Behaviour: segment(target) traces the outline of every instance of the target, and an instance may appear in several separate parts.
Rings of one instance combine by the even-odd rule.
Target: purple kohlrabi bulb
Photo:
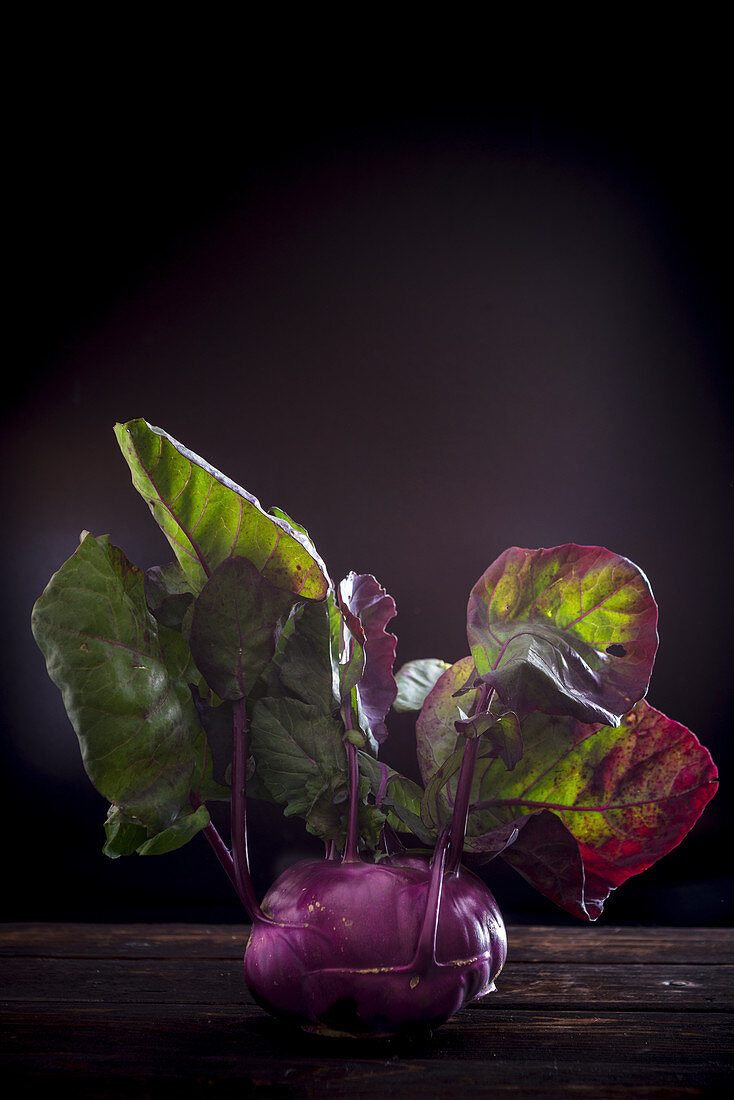
[[[432,868],[427,857],[403,855],[376,863],[303,860],[287,870],[269,890],[261,906],[267,920],[255,922],[244,957],[245,978],[257,1002],[273,1015],[319,1033],[359,1035],[392,1035],[412,1028],[439,1026],[469,1002],[490,992],[506,958],[506,930],[495,900],[482,881],[463,867],[456,873],[443,874],[443,860]]]

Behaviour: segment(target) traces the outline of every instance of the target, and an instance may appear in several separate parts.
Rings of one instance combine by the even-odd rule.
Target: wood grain
[[[436,1033],[399,1040],[328,1040],[284,1028],[254,1006],[241,978],[241,953],[248,932],[245,926],[0,925],[0,1075],[16,1089],[37,1087],[85,1098],[176,1096],[177,1100],[193,1097],[375,1097],[425,1098],[460,1092],[463,1097],[670,1097],[713,1096],[725,1093],[733,1075],[732,1017],[734,932],[724,929],[511,928],[511,953],[496,994],[466,1009]]]
[[[248,924],[195,925],[183,923],[163,924],[138,923],[126,924],[44,923],[0,923],[0,955],[82,956],[147,957],[210,957],[241,958],[249,933]],[[656,928],[589,925],[574,927],[516,925],[508,928],[509,958],[518,962],[548,961],[595,962],[603,955],[605,963],[651,962],[674,963],[684,948],[685,962],[707,964],[734,963],[734,934],[728,928]]]

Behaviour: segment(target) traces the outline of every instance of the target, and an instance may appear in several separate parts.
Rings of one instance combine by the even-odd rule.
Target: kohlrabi
[[[253,922],[244,973],[256,1001],[282,1019],[321,1033],[388,1035],[444,1022],[465,1004],[491,991],[506,958],[505,928],[497,905],[484,883],[461,863],[465,853],[485,861],[499,855],[555,903],[585,919],[597,919],[610,892],[678,844],[715,792],[718,772],[694,734],[644,702],[657,646],[657,609],[645,575],[630,561],[605,549],[571,544],[544,550],[509,549],[490,566],[470,592],[467,621],[468,655],[453,665],[436,658],[409,661],[394,675],[396,638],[385,629],[395,614],[395,602],[370,574],[352,574],[334,584],[306,531],[279,509],[265,511],[256,499],[156,427],[137,419],[114,429],[134,481],[172,547],[176,560],[142,573],[106,538],[83,533],[79,547],[52,578],[33,610],[33,631],[77,733],[87,774],[109,804],[104,851],[109,856],[168,853],[203,831]],[[324,859],[302,861],[286,871],[259,902],[249,871],[246,794],[278,804],[324,842]],[[418,712],[416,731],[421,787],[378,759],[391,710]],[[230,847],[211,822],[207,803],[230,801]]]

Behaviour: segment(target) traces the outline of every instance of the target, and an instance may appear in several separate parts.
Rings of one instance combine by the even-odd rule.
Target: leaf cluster
[[[395,639],[383,630],[396,608],[372,576],[350,574],[337,592],[307,532],[278,508],[265,512],[258,500],[158,428],[138,419],[114,429],[136,486],[170,544],[176,559],[142,573],[109,539],[84,532],[77,550],[52,578],[33,610],[32,628],[76,732],[88,777],[109,803],[104,851],[110,856],[162,853],[180,847],[210,823],[207,801],[230,798],[234,703],[245,700],[249,722],[249,793],[282,804],[285,814],[303,817],[310,832],[329,841],[342,842],[346,827],[348,786],[347,739],[357,744],[365,761],[386,733],[384,719],[397,690],[392,673]],[[366,846],[375,848],[388,814],[377,806],[374,773],[365,765],[360,780],[360,833]]]
[[[481,739],[470,792],[465,848],[480,862],[499,854],[533,885],[569,912],[585,919],[597,918],[609,893],[629,877],[645,869],[680,842],[716,791],[717,773],[710,756],[691,732],[645,702],[657,645],[657,609],[647,578],[633,563],[605,549],[571,544],[547,550],[509,549],[491,565],[471,591],[466,617],[470,654],[440,674],[425,699],[417,724],[419,765],[426,789],[421,811],[424,823],[434,831],[451,819],[467,737]]]
[[[579,917],[595,920],[610,892],[678,844],[715,792],[717,769],[693,734],[644,702],[657,649],[657,608],[646,577],[632,562],[607,550],[571,544],[546,550],[509,549],[488,568],[471,591],[467,611],[468,656],[452,665],[435,658],[411,661],[394,674],[396,639],[387,629],[396,605],[371,574],[351,574],[335,586],[306,531],[280,509],[264,510],[257,499],[159,429],[137,419],[114,429],[135,485],[170,544],[175,560],[141,573],[109,539],[84,533],[76,551],[52,578],[33,610],[33,631],[75,730],[89,779],[109,802],[104,851],[110,856],[171,852],[210,825],[207,801],[230,798],[234,707],[245,708],[248,721],[247,791],[277,804],[328,843],[344,844],[348,826],[351,754],[357,753],[358,842],[377,858],[399,832],[431,845],[453,817],[462,784],[470,783],[464,849],[479,863],[500,855],[544,894]],[[377,759],[391,709],[417,712],[417,752],[423,788]],[[477,760],[467,779],[463,756],[470,740]]]

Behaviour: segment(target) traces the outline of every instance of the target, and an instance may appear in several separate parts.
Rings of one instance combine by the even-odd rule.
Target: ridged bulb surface
[[[466,1004],[492,991],[506,957],[506,935],[503,920],[492,894],[475,875],[463,868],[456,874],[444,874],[434,949],[426,952],[426,914],[432,869],[426,858],[405,855],[375,864],[307,860],[290,867],[268,891],[261,909],[274,923],[256,921],[244,957],[245,978],[257,1002],[273,1015],[314,1031],[355,1035],[393,1035],[409,1029],[440,1026]]]

